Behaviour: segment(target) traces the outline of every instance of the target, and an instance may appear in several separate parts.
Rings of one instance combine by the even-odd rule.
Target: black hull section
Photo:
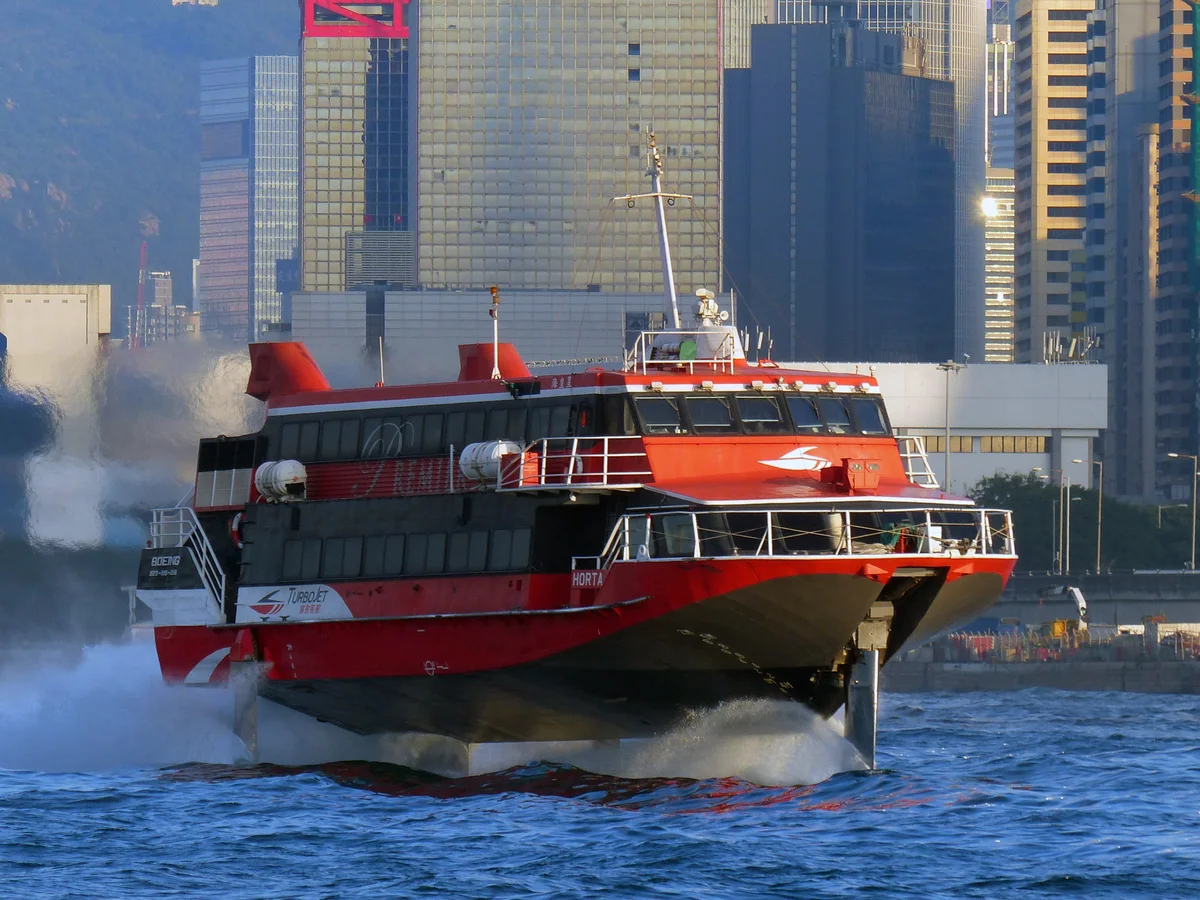
[[[262,692],[269,699],[359,733],[418,732],[448,736],[467,743],[620,739],[661,735],[689,712],[736,700],[772,699],[799,702],[828,717],[842,705],[844,692],[838,658],[884,588],[868,578],[833,575],[812,575],[769,581],[703,601],[535,663],[475,673],[343,681],[267,681]],[[897,647],[928,617],[938,624],[977,615],[994,601],[1002,585],[998,577],[980,573],[944,584],[940,575],[927,596],[896,597],[897,626],[907,618],[906,633],[893,635]]]

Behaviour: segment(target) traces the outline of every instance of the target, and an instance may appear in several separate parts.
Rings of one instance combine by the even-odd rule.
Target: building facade
[[[858,19],[869,29],[917,36],[925,47],[925,75],[953,81],[955,102],[954,135],[956,176],[955,215],[955,353],[983,359],[985,325],[984,306],[984,227],[979,204],[985,192],[986,97],[986,4],[967,0],[917,0],[900,4],[885,0],[861,0],[852,6]],[[808,0],[778,0],[777,14],[779,23],[824,22],[837,6]]]
[[[196,309],[201,312],[205,330],[236,340],[256,340],[266,324],[280,321],[281,299],[274,286],[275,260],[292,256],[298,241],[299,219],[299,79],[297,58],[275,56],[208,62],[201,65],[201,196],[200,259],[197,272]]]
[[[989,168],[987,170],[986,193],[983,200],[982,211],[985,223],[985,338],[984,361],[992,363],[1013,362],[1014,354],[1015,237],[1015,182],[1012,168]]]
[[[751,69],[727,72],[727,268],[749,314],[741,319],[770,334],[767,351],[776,357],[916,361],[945,359],[954,353],[955,255],[954,214],[955,195],[953,83],[919,76],[923,48],[915,38],[872,31],[849,21],[832,24],[762,25],[753,28]]]
[[[1086,323],[1086,279],[1087,257],[1084,241],[1087,185],[1087,115],[1089,19],[1095,0],[1018,0],[1015,5],[1016,79],[1016,157],[1015,164],[1016,300],[1015,355],[1017,362],[1034,362],[1074,357]]]
[[[361,13],[356,5],[303,0],[301,286],[305,292],[340,291],[381,281],[409,288],[471,289],[495,283],[512,289],[555,290],[578,288],[632,293],[663,289],[653,216],[609,202],[615,194],[646,192],[646,146],[652,127],[665,152],[667,189],[693,197],[672,211],[672,244],[681,290],[717,286],[721,267],[721,53],[712,53],[714,35],[728,38],[733,59],[741,54],[736,38],[723,32],[723,15],[747,24],[763,4],[736,0],[689,0],[666,7],[624,0],[552,6],[497,4],[488,0],[466,0],[453,6],[386,0]]]

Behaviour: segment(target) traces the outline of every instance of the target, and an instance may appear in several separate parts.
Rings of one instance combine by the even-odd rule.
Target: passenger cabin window
[[[777,434],[786,432],[788,428],[777,398],[766,396],[738,396],[736,400],[737,412],[745,434]]]
[[[698,435],[734,432],[736,428],[732,414],[730,398],[722,396],[699,396],[688,396],[685,401],[687,411],[693,431]]]
[[[788,396],[787,403],[796,433],[801,434],[821,434],[824,430],[820,415],[813,398],[806,397]]]
[[[677,434],[682,433],[678,403],[674,398],[660,397],[637,397],[635,401],[644,434]]]
[[[835,435],[845,435],[853,433],[854,429],[849,411],[844,400],[837,397],[819,397],[817,402],[828,433]]]

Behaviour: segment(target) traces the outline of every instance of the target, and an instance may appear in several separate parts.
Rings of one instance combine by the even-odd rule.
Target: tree
[[[1190,556],[1190,517],[1175,509],[1163,510],[1162,527],[1158,527],[1159,512],[1156,507],[1137,505],[1104,496],[1101,570],[1160,569],[1179,569]],[[1053,571],[1059,540],[1060,528],[1066,525],[1057,508],[1061,492],[1058,484],[1050,485],[1033,471],[1025,474],[1001,474],[985,477],[968,492],[980,506],[1012,510],[1017,551],[1020,557],[1018,569],[1024,571]],[[1097,491],[1071,486],[1070,559],[1072,573],[1095,570]]]

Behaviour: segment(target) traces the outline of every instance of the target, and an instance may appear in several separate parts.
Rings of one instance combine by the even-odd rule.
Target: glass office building
[[[721,254],[721,53],[716,53],[725,0],[689,0],[663,8],[629,0],[601,0],[587,4],[507,6],[486,0],[467,0],[451,5],[387,0],[369,6],[305,0],[302,51],[302,164],[301,287],[306,292],[343,291],[380,281],[407,287],[462,289],[496,284],[516,289],[662,290],[658,243],[650,205],[610,204],[613,195],[646,192],[646,145],[652,127],[666,158],[666,189],[694,196],[669,212],[673,254],[681,292],[718,285]]]
[[[920,38],[925,46],[925,76],[946,79],[954,82],[956,173],[955,230],[956,234],[955,351],[982,360],[984,339],[984,229],[979,207],[985,192],[986,4],[969,0],[860,0],[842,7],[847,18],[855,18],[872,30],[909,34]],[[777,14],[779,23],[802,23],[826,21],[830,5],[806,0],[779,0]]]
[[[196,277],[196,308],[202,315],[203,329],[236,340],[257,340],[266,324],[280,322],[282,300],[275,286],[275,260],[290,258],[297,243],[299,222],[298,187],[299,159],[298,128],[299,75],[297,58],[272,56],[208,62],[201,65],[201,195],[200,256]]]

